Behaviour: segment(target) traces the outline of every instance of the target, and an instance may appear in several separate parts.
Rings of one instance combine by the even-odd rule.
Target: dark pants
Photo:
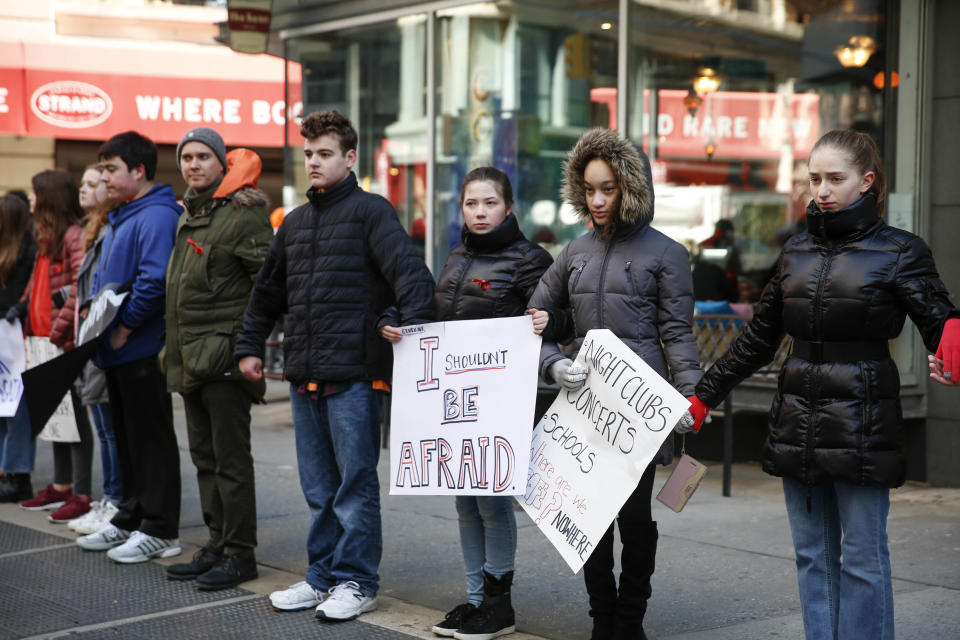
[[[656,523],[652,521],[651,499],[655,473],[655,463],[651,463],[645,471],[638,485],[620,510],[617,519],[623,548],[621,558],[621,571],[619,589],[614,574],[613,524],[604,534],[584,566],[584,578],[590,602],[590,615],[612,626],[615,621],[618,638],[642,638],[642,621],[646,611],[647,601],[652,593],[650,580],[654,570],[657,539]]]
[[[183,394],[191,458],[196,467],[200,499],[204,521],[209,530],[210,540],[205,546],[213,552],[231,555],[256,548],[256,505],[253,461],[250,442],[250,410],[252,397],[242,384],[231,381],[208,382],[194,391]]]
[[[165,378],[159,369],[156,356],[146,358],[119,365],[105,370],[112,418],[117,441],[118,455],[123,485],[123,500],[118,506],[119,511],[111,521],[115,526],[127,530],[139,530],[151,536],[168,539],[178,537],[181,490],[178,447],[173,424],[171,396],[167,391]]]
[[[70,392],[80,441],[71,443],[53,442],[54,468],[54,484],[71,484],[73,492],[80,495],[91,495],[91,473],[93,449],[93,440],[91,427],[86,406],[82,405],[79,395],[71,387]]]

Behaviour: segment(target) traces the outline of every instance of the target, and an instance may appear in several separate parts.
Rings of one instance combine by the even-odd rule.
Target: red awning
[[[171,45],[129,42],[89,44],[78,38],[61,42],[0,42],[0,133],[68,139],[103,140],[119,132],[135,129],[159,143],[177,143],[187,129],[206,125],[218,130],[230,146],[282,146],[284,118],[300,114],[300,64],[288,63],[292,110],[284,107],[284,61],[273,56],[240,54],[224,47],[183,44]],[[292,126],[291,142],[297,143],[296,125]]]

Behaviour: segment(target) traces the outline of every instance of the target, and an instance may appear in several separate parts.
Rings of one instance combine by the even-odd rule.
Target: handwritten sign
[[[520,502],[528,514],[557,549],[574,572],[579,571],[641,478],[642,474],[689,405],[683,396],[607,329],[588,331],[576,360],[590,371],[583,387],[574,391],[563,390],[534,429],[526,491]]]
[[[11,417],[15,415],[23,392],[23,386],[21,375],[25,368],[25,353],[23,335],[19,319],[12,322],[0,322],[0,417]]]
[[[59,442],[79,442],[80,438],[75,418],[71,395],[67,392],[63,397],[54,412],[37,437],[45,440]],[[30,368],[42,364],[59,356],[64,352],[50,342],[49,338],[29,336],[25,339],[26,345],[26,367]]]
[[[540,337],[533,333],[531,316],[434,323],[403,328],[404,338],[394,345],[394,365],[391,428],[390,493],[404,495],[515,495],[524,493],[537,386]]]

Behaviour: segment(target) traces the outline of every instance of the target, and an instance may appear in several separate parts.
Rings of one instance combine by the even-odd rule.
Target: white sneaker
[[[301,581],[291,586],[285,590],[281,590],[272,592],[269,597],[271,605],[278,610],[301,610],[316,606],[322,603],[328,594],[323,591],[314,588],[304,581]]]
[[[109,523],[118,511],[117,505],[105,500],[91,503],[91,509],[88,513],[69,521],[67,525],[70,529],[82,535],[85,535],[97,532],[105,525]]]
[[[80,534],[88,534],[97,531],[104,526],[110,523],[112,519],[118,512],[118,507],[112,503],[106,502],[100,509],[97,515],[86,522],[79,522],[74,526],[74,530]]]
[[[94,533],[78,538],[77,543],[82,549],[93,551],[103,551],[122,544],[130,538],[130,532],[119,528],[109,523]]]
[[[363,613],[371,611],[377,608],[376,598],[364,596],[359,589],[358,582],[348,581],[331,588],[329,597],[316,608],[316,618],[342,621],[353,620]]]
[[[108,557],[118,563],[143,563],[154,557],[165,558],[179,555],[182,551],[178,538],[170,539],[164,539],[148,535],[139,530],[133,532],[127,541],[122,544],[111,549],[107,553]]]
[[[85,530],[95,519],[98,520],[100,511],[103,507],[101,501],[93,501],[90,505],[90,509],[87,513],[68,521],[67,524],[68,528],[74,531],[77,531],[77,526],[81,524]],[[90,531],[83,531],[84,535],[95,532],[100,529],[98,527]]]

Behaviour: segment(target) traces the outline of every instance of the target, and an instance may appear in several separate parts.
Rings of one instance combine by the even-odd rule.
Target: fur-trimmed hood
[[[618,218],[618,226],[641,226],[652,222],[654,214],[654,191],[649,160],[644,152],[627,139],[620,138],[617,132],[602,128],[595,128],[584,133],[569,153],[563,165],[564,178],[561,193],[562,198],[573,206],[579,218],[585,222],[592,219],[587,205],[583,177],[586,165],[593,159],[598,157],[604,160],[611,168],[620,188],[621,196]]]

